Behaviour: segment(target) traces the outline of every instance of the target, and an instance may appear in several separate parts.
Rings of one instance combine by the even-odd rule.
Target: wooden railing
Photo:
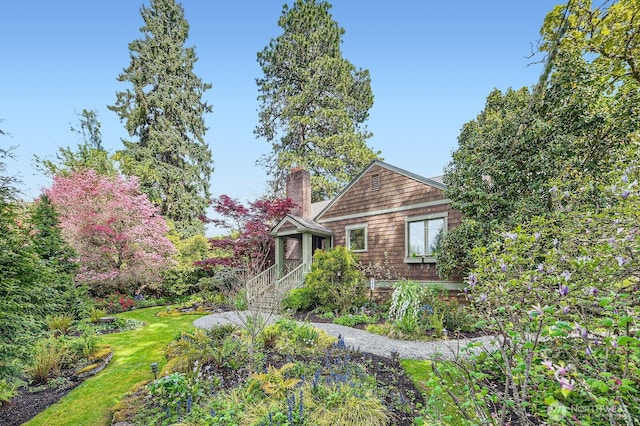
[[[302,263],[287,274],[278,280],[270,286],[273,293],[283,296],[287,292],[291,290],[296,287],[300,286],[304,281],[304,277],[308,269],[307,264]]]
[[[260,273],[251,279],[247,280],[247,287],[254,287],[262,289],[268,287],[271,283],[276,282],[280,274],[275,264],[264,271]]]
[[[296,266],[291,262],[285,265],[285,271],[290,267],[294,268],[287,272],[281,278],[278,270],[274,265],[255,277],[247,281],[247,297],[249,305],[271,310],[277,308],[285,294],[292,289],[303,284],[305,274],[309,271],[309,266],[298,261]]]

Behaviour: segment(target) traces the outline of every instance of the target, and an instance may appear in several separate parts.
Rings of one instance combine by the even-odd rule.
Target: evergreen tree
[[[75,252],[63,239],[58,216],[48,196],[44,193],[32,206],[30,218],[33,248],[49,272],[48,286],[53,290],[53,296],[50,301],[55,305],[55,311],[68,313],[72,311],[77,318],[85,317],[88,310],[88,296],[86,286],[75,282],[74,278],[79,266],[74,260],[77,256]]]
[[[140,177],[141,187],[160,208],[161,214],[174,222],[178,231],[185,237],[204,232],[204,225],[198,220],[205,212],[209,197],[209,181],[212,170],[212,157],[210,149],[204,139],[206,128],[203,115],[212,111],[210,105],[202,101],[203,93],[211,87],[194,74],[193,69],[197,58],[193,47],[184,47],[190,30],[182,6],[174,0],[151,0],[149,8],[143,6],[140,11],[145,24],[140,30],[145,38],[135,40],[129,44],[131,63],[118,77],[118,81],[131,83],[133,88],[118,93],[115,105],[108,107],[123,120],[130,136],[138,139],[134,141],[124,141],[125,148],[117,154],[123,173]]]
[[[258,53],[258,61],[264,73],[263,77],[257,79],[260,106],[259,123],[255,131],[256,135],[266,139],[272,146],[272,152],[259,160],[271,178],[271,188],[277,193],[281,191],[287,174],[294,166],[305,166],[311,173],[312,199],[316,201],[334,196],[366,166],[379,156],[365,144],[371,134],[364,125],[373,104],[373,98],[368,70],[358,69],[342,56],[340,45],[344,31],[328,12],[331,6],[327,1],[297,0],[291,8],[285,5],[278,23],[284,32]]]

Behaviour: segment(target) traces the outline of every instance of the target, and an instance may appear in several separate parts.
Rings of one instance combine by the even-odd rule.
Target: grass
[[[131,311],[117,316],[124,318],[145,321],[145,326],[139,329],[102,336],[101,342],[111,345],[114,355],[109,365],[103,371],[79,385],[57,403],[56,403],[25,424],[29,426],[44,425],[111,425],[111,409],[125,394],[134,385],[140,382],[154,379],[149,365],[154,362],[158,362],[160,370],[166,361],[162,350],[182,331],[193,329],[192,323],[199,315],[156,317],[157,312],[166,308],[156,307]]]
[[[423,394],[425,401],[429,401],[430,397],[429,390],[425,387],[425,383],[434,377],[431,361],[427,360],[414,360],[404,359],[399,361],[407,374],[412,379],[416,386]],[[440,397],[435,399],[433,409],[437,409],[437,411],[447,417],[447,424],[455,426],[465,424],[461,422],[457,408],[449,396],[444,393],[440,393]],[[455,384],[453,380],[447,383],[449,388],[454,388]],[[425,410],[429,410],[429,407],[425,407]]]

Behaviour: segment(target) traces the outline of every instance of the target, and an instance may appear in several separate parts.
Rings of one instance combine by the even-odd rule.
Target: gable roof
[[[441,181],[442,175],[435,178],[427,178],[378,160],[374,160],[364,169],[335,197],[331,200],[313,217],[314,221],[320,217],[329,209],[347,192],[367,173],[374,167],[378,166],[415,180],[425,184],[442,190],[446,190],[446,185]]]
[[[301,217],[289,214],[278,223],[271,231],[271,235],[277,236],[281,236],[304,233],[307,232],[316,235],[331,236],[333,231],[313,221],[304,219]]]

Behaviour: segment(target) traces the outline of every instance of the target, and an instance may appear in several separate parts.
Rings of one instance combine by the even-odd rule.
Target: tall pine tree
[[[131,63],[118,78],[119,81],[131,83],[134,89],[117,92],[117,101],[110,109],[119,115],[131,137],[137,137],[136,141],[123,141],[126,148],[117,154],[123,173],[140,177],[141,187],[160,208],[161,214],[174,222],[178,231],[185,237],[204,232],[204,227],[198,218],[205,213],[209,197],[209,180],[213,169],[211,152],[204,138],[207,128],[204,121],[204,114],[212,112],[212,107],[202,100],[204,92],[212,87],[194,74],[193,69],[197,59],[194,48],[184,46],[189,34],[189,25],[185,18],[182,6],[174,0],[151,0],[149,8],[142,6],[141,14],[145,24],[140,30],[145,38],[135,40],[129,44]]]
[[[331,6],[327,1],[297,0],[291,8],[285,5],[278,23],[284,32],[258,53],[258,61],[264,73],[263,77],[257,79],[260,106],[259,123],[255,131],[256,135],[266,139],[272,146],[272,151],[257,162],[266,168],[274,192],[280,192],[286,175],[293,166],[305,166],[311,173],[312,197],[314,201],[334,196],[366,166],[380,155],[367,147],[366,140],[371,134],[364,125],[373,104],[373,98],[368,70],[358,69],[342,56],[341,44],[344,31],[328,12]]]

